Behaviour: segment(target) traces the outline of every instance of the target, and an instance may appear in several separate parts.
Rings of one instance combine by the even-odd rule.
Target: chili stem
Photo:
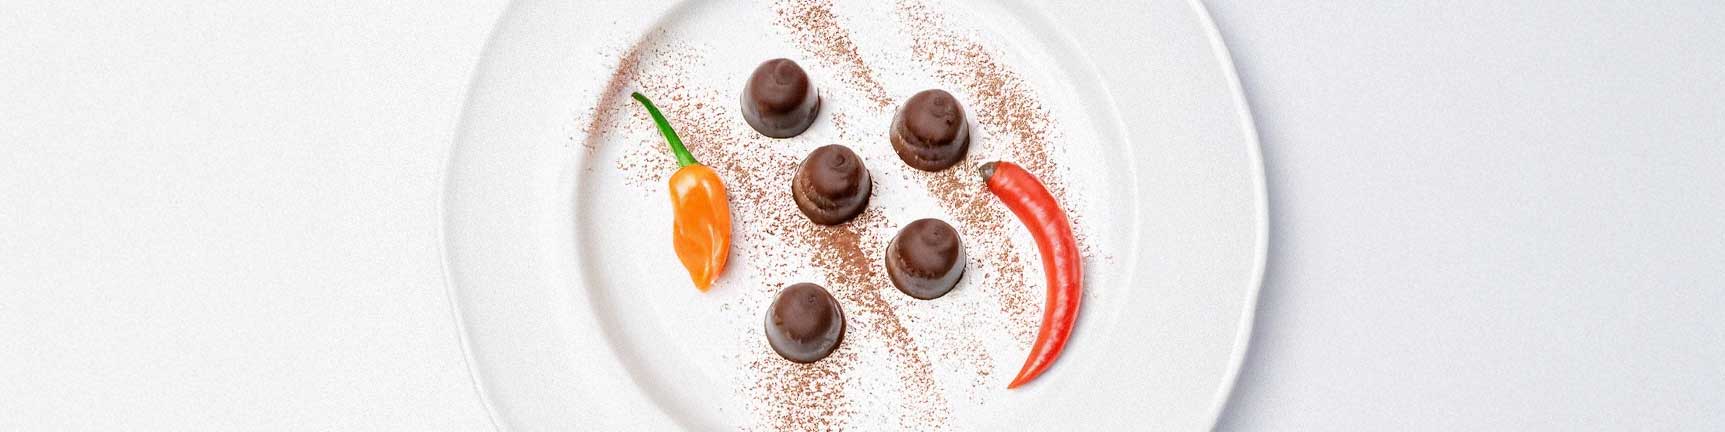
[[[667,120],[656,106],[642,94],[638,92],[633,92],[632,97],[639,102],[647,109],[660,131],[667,141],[680,167],[699,164],[697,160],[692,156],[684,146],[679,137]]]

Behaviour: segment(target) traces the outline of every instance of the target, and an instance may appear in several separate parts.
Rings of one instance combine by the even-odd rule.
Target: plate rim
[[[1185,0],[1195,11],[1212,49],[1212,53],[1222,65],[1224,76],[1246,143],[1253,187],[1255,218],[1254,234],[1255,238],[1253,269],[1242,312],[1242,320],[1235,337],[1235,344],[1223,380],[1226,384],[1217,394],[1209,414],[1209,428],[1214,429],[1238,385],[1239,377],[1250,349],[1256,321],[1260,296],[1266,272],[1269,237],[1268,195],[1265,166],[1263,161],[1261,141],[1249,101],[1246,97],[1233,57],[1208,7],[1200,0]]]
[[[457,150],[471,125],[470,113],[474,106],[484,66],[493,59],[505,22],[517,13],[522,4],[522,0],[510,0],[491,22],[479,55],[466,80],[459,115],[451,138],[445,150],[442,169],[438,174],[440,193],[436,208],[438,217],[437,244],[444,296],[454,323],[469,387],[478,400],[492,431],[504,431],[491,396],[486,390],[481,380],[467,321],[460,308],[458,288],[453,274],[452,253],[449,244],[449,232],[451,224],[449,207],[454,191],[451,174],[455,169]]]
[[[1269,217],[1267,183],[1261,141],[1252,111],[1231,53],[1208,7],[1200,0],[1185,0],[1186,4],[1193,10],[1214,57],[1219,62],[1244,143],[1254,211],[1254,243],[1252,270],[1244,295],[1240,319],[1220,388],[1211,403],[1208,417],[1209,429],[1215,427],[1238,385],[1238,380],[1251,346],[1262,287],[1265,279],[1269,238]],[[479,56],[465,83],[460,110],[452,135],[444,150],[442,169],[438,173],[439,198],[435,210],[439,221],[436,236],[443,293],[460,347],[468,384],[477,398],[493,431],[504,430],[492,396],[485,389],[475,357],[467,319],[461,310],[453,269],[449,235],[451,224],[449,207],[455,192],[451,174],[456,164],[457,149],[472,126],[471,114],[486,64],[495,61],[495,51],[505,23],[519,12],[523,0],[510,0],[491,23]]]

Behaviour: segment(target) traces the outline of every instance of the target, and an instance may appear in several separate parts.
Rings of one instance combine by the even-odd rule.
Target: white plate
[[[1265,255],[1265,197],[1256,139],[1229,58],[1200,4],[1171,0],[1059,8],[1052,2],[958,2],[953,0],[720,2],[521,0],[505,14],[480,65],[449,166],[444,212],[450,287],[475,380],[498,427],[529,430],[607,430],[716,429],[1189,430],[1210,428],[1227,396],[1246,346]],[[1004,389],[1022,362],[1041,314],[1043,282],[1033,242],[971,176],[976,164],[993,158],[1024,162],[1058,188],[1084,242],[1086,302],[1072,340],[1057,365],[1030,386]],[[670,213],[662,182],[675,169],[651,123],[625,94],[636,89],[656,99],[702,161],[718,168],[729,184],[737,223],[731,265],[710,294],[693,290],[670,250]],[[884,135],[895,103],[924,88],[947,88],[970,109],[975,135],[969,161],[942,174],[921,174],[896,159]],[[879,255],[898,226],[921,217],[942,217],[960,228],[972,256],[964,282],[945,298],[919,302],[897,292],[879,274]],[[810,226],[792,207],[787,180],[794,163],[816,146],[844,143],[863,156],[875,179],[874,199],[863,218],[839,229]],[[779,286],[806,281],[825,285],[842,300],[850,329],[838,353],[811,366],[794,365],[771,354],[761,334],[762,313]],[[824,96],[821,119],[802,136],[778,141],[755,135],[737,115],[738,94],[753,65],[775,56],[795,59],[807,69]],[[856,240],[832,245],[834,233],[853,233]],[[865,257],[846,268],[842,249]]]

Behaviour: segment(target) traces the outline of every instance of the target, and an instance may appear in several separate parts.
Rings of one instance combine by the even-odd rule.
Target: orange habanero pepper
[[[679,168],[669,179],[669,191],[674,213],[673,245],[676,254],[689,273],[691,280],[699,290],[706,292],[724,269],[728,257],[731,232],[731,221],[726,191],[717,173],[709,167],[699,164],[687,150],[664,116],[645,96],[637,92],[631,95],[646,108],[664,136],[678,162]]]

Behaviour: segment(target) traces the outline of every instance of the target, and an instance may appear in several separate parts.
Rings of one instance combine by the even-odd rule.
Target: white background
[[[1253,347],[1220,428],[1230,430],[1725,429],[1725,173],[1725,8],[1713,2],[1263,2],[1216,2],[1210,5],[1239,69],[1262,136],[1271,202],[1271,247]],[[0,430],[84,429],[482,430],[489,427],[463,364],[441,277],[438,226],[439,177],[470,74],[503,0],[420,3],[360,1],[136,3],[4,0],[0,2]]]

